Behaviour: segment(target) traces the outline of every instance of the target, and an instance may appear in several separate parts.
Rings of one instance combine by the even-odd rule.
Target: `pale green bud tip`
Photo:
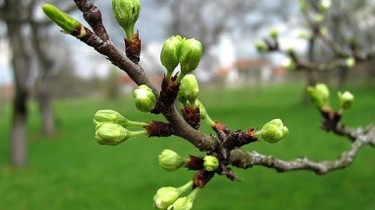
[[[167,210],[191,210],[193,206],[193,202],[191,198],[187,197],[180,197],[182,198],[178,198],[172,205],[168,206]]]
[[[153,110],[156,104],[156,98],[154,94],[151,89],[147,86],[146,85],[142,85],[135,89],[133,95],[133,96],[136,106],[140,111],[145,112],[149,112]]]
[[[167,207],[171,205],[177,200],[181,193],[181,192],[178,188],[172,187],[163,187],[158,190],[153,199],[154,206],[156,209],[163,210],[167,209]]]
[[[200,62],[202,55],[203,48],[199,40],[193,39],[187,39],[182,41],[178,51],[179,60],[181,67],[181,72],[184,76],[185,75],[191,72],[197,68]]]
[[[350,57],[345,60],[345,64],[348,68],[352,68],[355,64],[355,59],[352,57]]]
[[[112,8],[116,19],[119,24],[124,30],[128,39],[132,39],[132,38],[134,34],[134,26],[138,18],[140,13],[140,9],[141,5],[139,0],[112,0]]]
[[[321,0],[320,3],[320,7],[322,12],[327,12],[330,8],[332,4],[331,0]]]
[[[122,125],[123,126],[127,126],[128,122],[128,120],[123,116],[119,113],[113,110],[109,110],[99,110],[95,113],[94,117],[94,121],[95,125],[98,125],[104,122],[108,122]]]
[[[345,93],[339,92],[338,91],[338,96],[340,101],[341,107],[344,110],[346,110],[350,108],[354,100],[354,98],[353,94],[348,91],[343,92]]]
[[[259,53],[263,53],[267,51],[267,47],[263,41],[257,40],[255,44],[256,48]]]
[[[290,71],[292,71],[296,70],[296,66],[294,62],[291,60],[293,59],[287,58],[283,60],[282,65],[283,67]]]
[[[324,108],[324,106],[328,106],[329,94],[330,94],[329,91],[328,87],[324,84],[323,83],[319,83],[314,86],[316,87],[309,86],[307,89],[307,91],[314,104],[320,109]]]
[[[158,162],[161,167],[168,171],[174,171],[180,168],[186,164],[186,160],[175,152],[171,150],[167,149],[164,149],[160,155],[159,154]]]
[[[129,137],[128,132],[125,128],[120,125],[112,123],[102,123],[97,126],[96,130],[95,137],[99,144],[108,145],[116,145],[124,141]]]
[[[166,40],[163,45],[160,56],[160,59],[163,66],[165,67],[167,71],[167,75],[169,75],[170,76],[179,63],[178,54],[178,49],[181,42],[183,40],[181,36],[177,35],[178,36],[173,36]]]
[[[204,157],[204,164],[203,162],[204,168],[208,171],[214,171],[218,168],[219,164],[219,160],[214,156],[211,156],[209,155]]]
[[[271,29],[270,34],[271,38],[276,40],[277,39],[278,39],[279,32],[276,28],[272,28],[274,29]]]
[[[199,88],[198,83],[196,77],[192,74],[186,74],[181,81],[181,83],[179,93],[184,98],[189,101],[190,104],[194,104],[196,99],[197,99],[199,91]]]
[[[288,135],[289,133],[289,131],[287,127],[283,125],[283,122],[279,119],[274,119],[264,125],[260,131],[260,138],[270,143],[275,143],[277,142]]]
[[[81,25],[81,23],[72,17],[68,14],[58,9],[58,8],[51,4],[43,4],[42,7],[43,12],[54,22],[63,29],[63,31],[70,34],[71,33],[75,30],[76,30],[79,25]]]

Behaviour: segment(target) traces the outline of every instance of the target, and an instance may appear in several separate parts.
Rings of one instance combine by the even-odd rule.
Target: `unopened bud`
[[[194,104],[196,99],[197,99],[199,91],[199,88],[198,83],[196,77],[192,74],[186,74],[181,81],[180,89],[178,93],[180,95],[184,98],[189,101],[190,104]]]
[[[150,88],[146,85],[141,85],[136,89],[134,90],[133,94],[133,98],[135,102],[135,104],[138,109],[139,110],[143,112],[149,112],[153,110],[156,104],[156,98],[154,94]]]
[[[100,123],[96,128],[95,138],[99,144],[108,145],[117,145],[123,142],[129,138],[131,136],[127,135],[129,134],[128,130],[121,126],[122,125],[111,123]]]
[[[310,97],[317,108],[321,110],[329,106],[329,91],[328,87],[324,84],[323,83],[319,83],[314,86],[316,87],[309,86],[307,89],[307,91]]]
[[[164,149],[160,155],[159,154],[158,162],[161,167],[168,171],[174,171],[180,168],[186,164],[187,160],[182,157],[175,152],[171,150],[167,149]]]
[[[172,205],[178,198],[181,194],[192,188],[193,183],[194,182],[190,181],[189,182],[182,186],[177,188],[175,187],[167,186],[169,187],[163,187],[158,190],[153,199],[154,206],[155,208],[160,210],[164,210],[168,208],[168,206]]]
[[[345,62],[345,66],[349,68],[352,68],[355,64],[356,63],[354,58],[352,57],[350,57],[346,59]]]
[[[194,39],[187,39],[182,41],[180,46],[179,49],[179,60],[181,67],[181,74],[185,75],[191,72],[197,68],[200,62],[202,55],[202,53],[203,49],[201,44],[198,40]]]
[[[293,59],[287,58],[283,60],[282,65],[283,67],[290,71],[292,71],[296,70],[296,66],[294,62],[291,60]]]
[[[256,48],[259,53],[263,53],[267,51],[268,49],[268,48],[264,42],[259,40],[257,40],[255,44]]]
[[[167,210],[191,210],[193,206],[193,203],[196,197],[199,190],[199,188],[195,188],[188,196],[179,198],[175,201],[172,205],[168,206]]]
[[[78,20],[75,19],[68,14],[60,10],[53,5],[51,4],[43,4],[42,7],[44,13],[54,22],[63,29],[64,32],[70,34],[78,28],[81,24]],[[85,34],[85,32],[83,31],[84,34],[80,34],[80,36],[86,35]]]
[[[279,32],[276,28],[272,28],[274,29],[271,29],[270,34],[271,38],[275,40],[279,39],[278,38]]]
[[[326,13],[330,8],[332,4],[331,0],[321,0],[320,3],[320,10],[322,13]]]
[[[183,40],[181,36],[177,35],[178,36],[173,36],[166,40],[163,45],[160,55],[160,58],[162,65],[166,68],[167,72],[167,76],[168,80],[172,74],[174,70],[178,65],[179,64],[178,51],[181,41]]]
[[[209,155],[204,157],[204,163],[203,163],[205,170],[210,171],[214,171],[218,168],[219,164],[219,160],[214,156]]]
[[[120,26],[122,27],[125,32],[126,36],[126,38],[130,40],[133,38],[134,34],[134,26],[139,16],[141,4],[140,6],[140,0],[112,0],[112,7],[114,14],[115,18]]]
[[[129,120],[119,113],[113,110],[112,110],[106,109],[108,110],[99,110],[95,113],[93,121],[96,126],[100,124],[105,122],[118,124],[124,127],[130,126],[143,127],[147,126],[149,124],[147,123],[141,122],[137,122]]]
[[[340,101],[341,108],[344,110],[348,110],[351,106],[354,100],[354,98],[353,94],[348,91],[344,91],[346,92],[341,93],[343,92],[338,92],[338,96]]]
[[[270,143],[275,143],[277,142],[288,135],[289,133],[289,131],[287,127],[283,125],[283,122],[279,119],[274,119],[264,125],[261,130],[256,133],[255,135],[260,138]]]

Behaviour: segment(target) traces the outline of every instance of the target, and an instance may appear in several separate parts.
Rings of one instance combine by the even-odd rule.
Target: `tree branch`
[[[364,145],[369,144],[375,147],[375,126],[371,126],[371,128],[367,131],[363,128],[358,128],[350,132],[357,137],[352,143],[349,150],[342,153],[337,160],[329,161],[314,161],[310,160],[306,157],[288,161],[280,159],[274,157],[261,154],[255,151],[246,151],[242,149],[236,149],[231,151],[230,160],[231,164],[237,167],[246,169],[251,167],[255,165],[259,165],[275,169],[279,172],[285,172],[289,171],[302,170],[313,171],[318,174],[322,175],[334,170],[341,169],[345,168],[353,162],[357,154]]]

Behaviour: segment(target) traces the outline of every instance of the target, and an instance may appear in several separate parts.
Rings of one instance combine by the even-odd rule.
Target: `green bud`
[[[187,40],[182,40],[181,44],[180,44],[178,52],[179,62],[181,66],[181,75],[185,75],[191,72],[197,68],[200,62],[202,55],[202,53],[203,49],[201,44],[198,40],[194,39],[185,39]]]
[[[114,14],[115,18],[120,26],[122,27],[125,32],[126,36],[126,38],[130,40],[133,38],[134,34],[134,26],[138,18],[140,11],[140,0],[112,0],[112,7]]]
[[[260,131],[256,132],[256,136],[268,142],[269,143],[275,143],[277,142],[288,135],[289,133],[289,131],[287,127],[283,125],[283,122],[279,119],[274,119],[264,125]]]
[[[190,181],[189,182],[182,186],[178,188],[169,186],[167,187],[163,187],[158,190],[153,199],[154,206],[156,209],[163,210],[167,209],[167,207],[173,204],[178,198],[181,194],[192,188],[193,183],[194,182]]]
[[[164,149],[160,155],[159,154],[158,162],[161,167],[168,171],[174,171],[180,168],[186,164],[187,160],[182,157],[175,152],[171,150],[167,149]]]
[[[141,85],[136,89],[134,90],[133,94],[133,98],[135,102],[135,104],[138,109],[139,110],[143,112],[149,112],[153,110],[156,104],[156,98],[154,94],[151,89],[147,86],[145,85]]]
[[[204,157],[204,164],[203,162],[204,168],[208,171],[214,171],[218,168],[219,164],[219,160],[214,156],[211,156],[209,155]]]
[[[345,93],[339,92],[338,91],[338,95],[340,102],[341,108],[344,110],[348,110],[351,106],[354,100],[354,98],[353,94],[348,91],[343,92]]]
[[[255,44],[256,48],[259,53],[265,53],[268,49],[268,48],[263,41],[257,40]]]
[[[42,7],[43,12],[54,22],[63,29],[64,32],[70,34],[80,26],[81,24],[80,22],[72,17],[68,14],[60,10],[53,5],[51,4],[43,4]],[[83,37],[86,33],[84,29],[83,32],[81,28],[81,34],[78,36]]]
[[[172,74],[174,70],[178,65],[179,64],[178,51],[181,41],[183,40],[181,36],[177,35],[178,36],[173,36],[166,40],[163,45],[160,56],[160,58],[162,65],[166,68],[167,72],[166,78],[168,78],[169,79]]]
[[[356,63],[354,58],[352,57],[350,57],[346,59],[345,62],[345,66],[349,68],[352,68],[355,64]]]
[[[179,198],[175,201],[172,205],[168,206],[167,210],[191,210],[193,206],[193,203],[196,197],[199,190],[199,188],[195,188],[188,196]]]
[[[321,27],[320,30],[320,34],[324,37],[328,36],[329,32],[327,27]]]
[[[102,123],[106,122],[118,124],[124,127],[131,126],[133,126],[144,127],[148,125],[148,123],[131,121],[129,120],[119,113],[113,110],[108,110],[110,109],[106,110],[99,110],[95,113],[93,121],[96,126]]]
[[[123,142],[129,138],[129,134],[128,130],[121,126],[122,125],[111,123],[100,123],[96,128],[95,138],[99,144],[108,145],[117,145]]]
[[[318,23],[319,23],[323,22],[324,18],[324,15],[320,14],[315,14],[313,17],[314,20]]]
[[[191,104],[194,104],[196,99],[197,99],[199,91],[198,83],[196,77],[192,74],[189,74],[185,75],[181,81],[181,82],[178,94],[182,96]]]
[[[327,108],[329,105],[329,91],[328,87],[324,84],[322,83],[318,83],[313,87],[309,86],[307,89],[307,91],[310,97],[317,108],[321,110]]]
[[[296,64],[291,60],[293,59],[287,58],[282,62],[282,66],[288,70],[291,71],[295,71],[296,69]]]
[[[195,106],[198,106],[199,108],[200,114],[200,118],[206,122],[209,126],[213,126],[215,123],[210,117],[208,114],[206,109],[204,105],[197,99],[195,102]]]
[[[277,29],[276,28],[272,28],[270,32],[270,35],[272,39],[277,40],[278,38],[279,33]]]
[[[321,0],[320,3],[320,10],[322,13],[326,13],[330,8],[332,3],[331,0]]]

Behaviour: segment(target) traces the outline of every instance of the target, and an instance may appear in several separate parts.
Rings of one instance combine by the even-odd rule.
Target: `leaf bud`
[[[340,101],[341,108],[344,110],[348,110],[351,106],[354,100],[354,98],[353,94],[348,91],[344,91],[346,92],[341,93],[343,92],[338,92],[338,96]]]
[[[268,142],[269,143],[275,143],[277,142],[288,135],[289,133],[289,131],[287,127],[283,125],[283,122],[279,119],[274,119],[264,125],[260,131],[256,132],[256,136]]]
[[[323,83],[319,83],[314,86],[316,87],[309,86],[307,89],[307,91],[310,97],[317,108],[321,110],[327,108],[329,105],[329,91],[328,87],[324,84]]]
[[[156,104],[156,98],[152,90],[146,85],[141,85],[136,89],[134,90],[133,94],[133,98],[135,102],[137,109],[143,112],[149,112],[153,110]]]
[[[81,24],[80,22],[72,17],[68,14],[58,9],[58,8],[51,4],[43,4],[42,7],[43,12],[54,22],[63,29],[63,32],[70,34],[78,28]],[[84,33],[79,35],[81,36],[85,35],[85,32],[81,32]]]
[[[197,68],[200,62],[202,55],[203,48],[199,40],[193,39],[184,39],[186,40],[182,40],[181,44],[180,44],[178,52],[179,62],[181,66],[181,75],[185,75],[191,72]]]
[[[219,164],[219,160],[214,156],[208,155],[206,156],[205,156],[203,160],[204,160],[204,163],[203,163],[205,170],[210,171],[214,171],[218,168]]]
[[[332,4],[331,0],[321,0],[320,3],[319,7],[321,12],[324,13],[326,13],[330,8]]]
[[[345,66],[349,68],[352,68],[355,64],[356,63],[354,58],[352,57],[348,57],[350,58],[345,59]]]
[[[164,42],[160,55],[160,58],[162,65],[166,68],[167,72],[166,78],[168,78],[169,79],[173,72],[176,67],[178,66],[179,62],[178,53],[178,49],[182,40],[183,40],[181,36],[177,35],[171,37]]]
[[[166,149],[161,152],[158,158],[158,162],[161,167],[168,171],[174,171],[180,168],[186,164],[187,160],[182,157],[172,150]]]
[[[120,26],[122,27],[125,32],[126,36],[127,39],[132,40],[132,39],[134,35],[134,26],[139,16],[141,4],[140,6],[140,0],[112,0],[112,9],[114,13],[115,18]]]
[[[96,130],[95,137],[98,143],[104,145],[117,145],[123,142],[129,138],[129,134],[128,130],[121,126],[122,125],[111,123],[105,123],[107,122],[99,124],[96,128]]]

